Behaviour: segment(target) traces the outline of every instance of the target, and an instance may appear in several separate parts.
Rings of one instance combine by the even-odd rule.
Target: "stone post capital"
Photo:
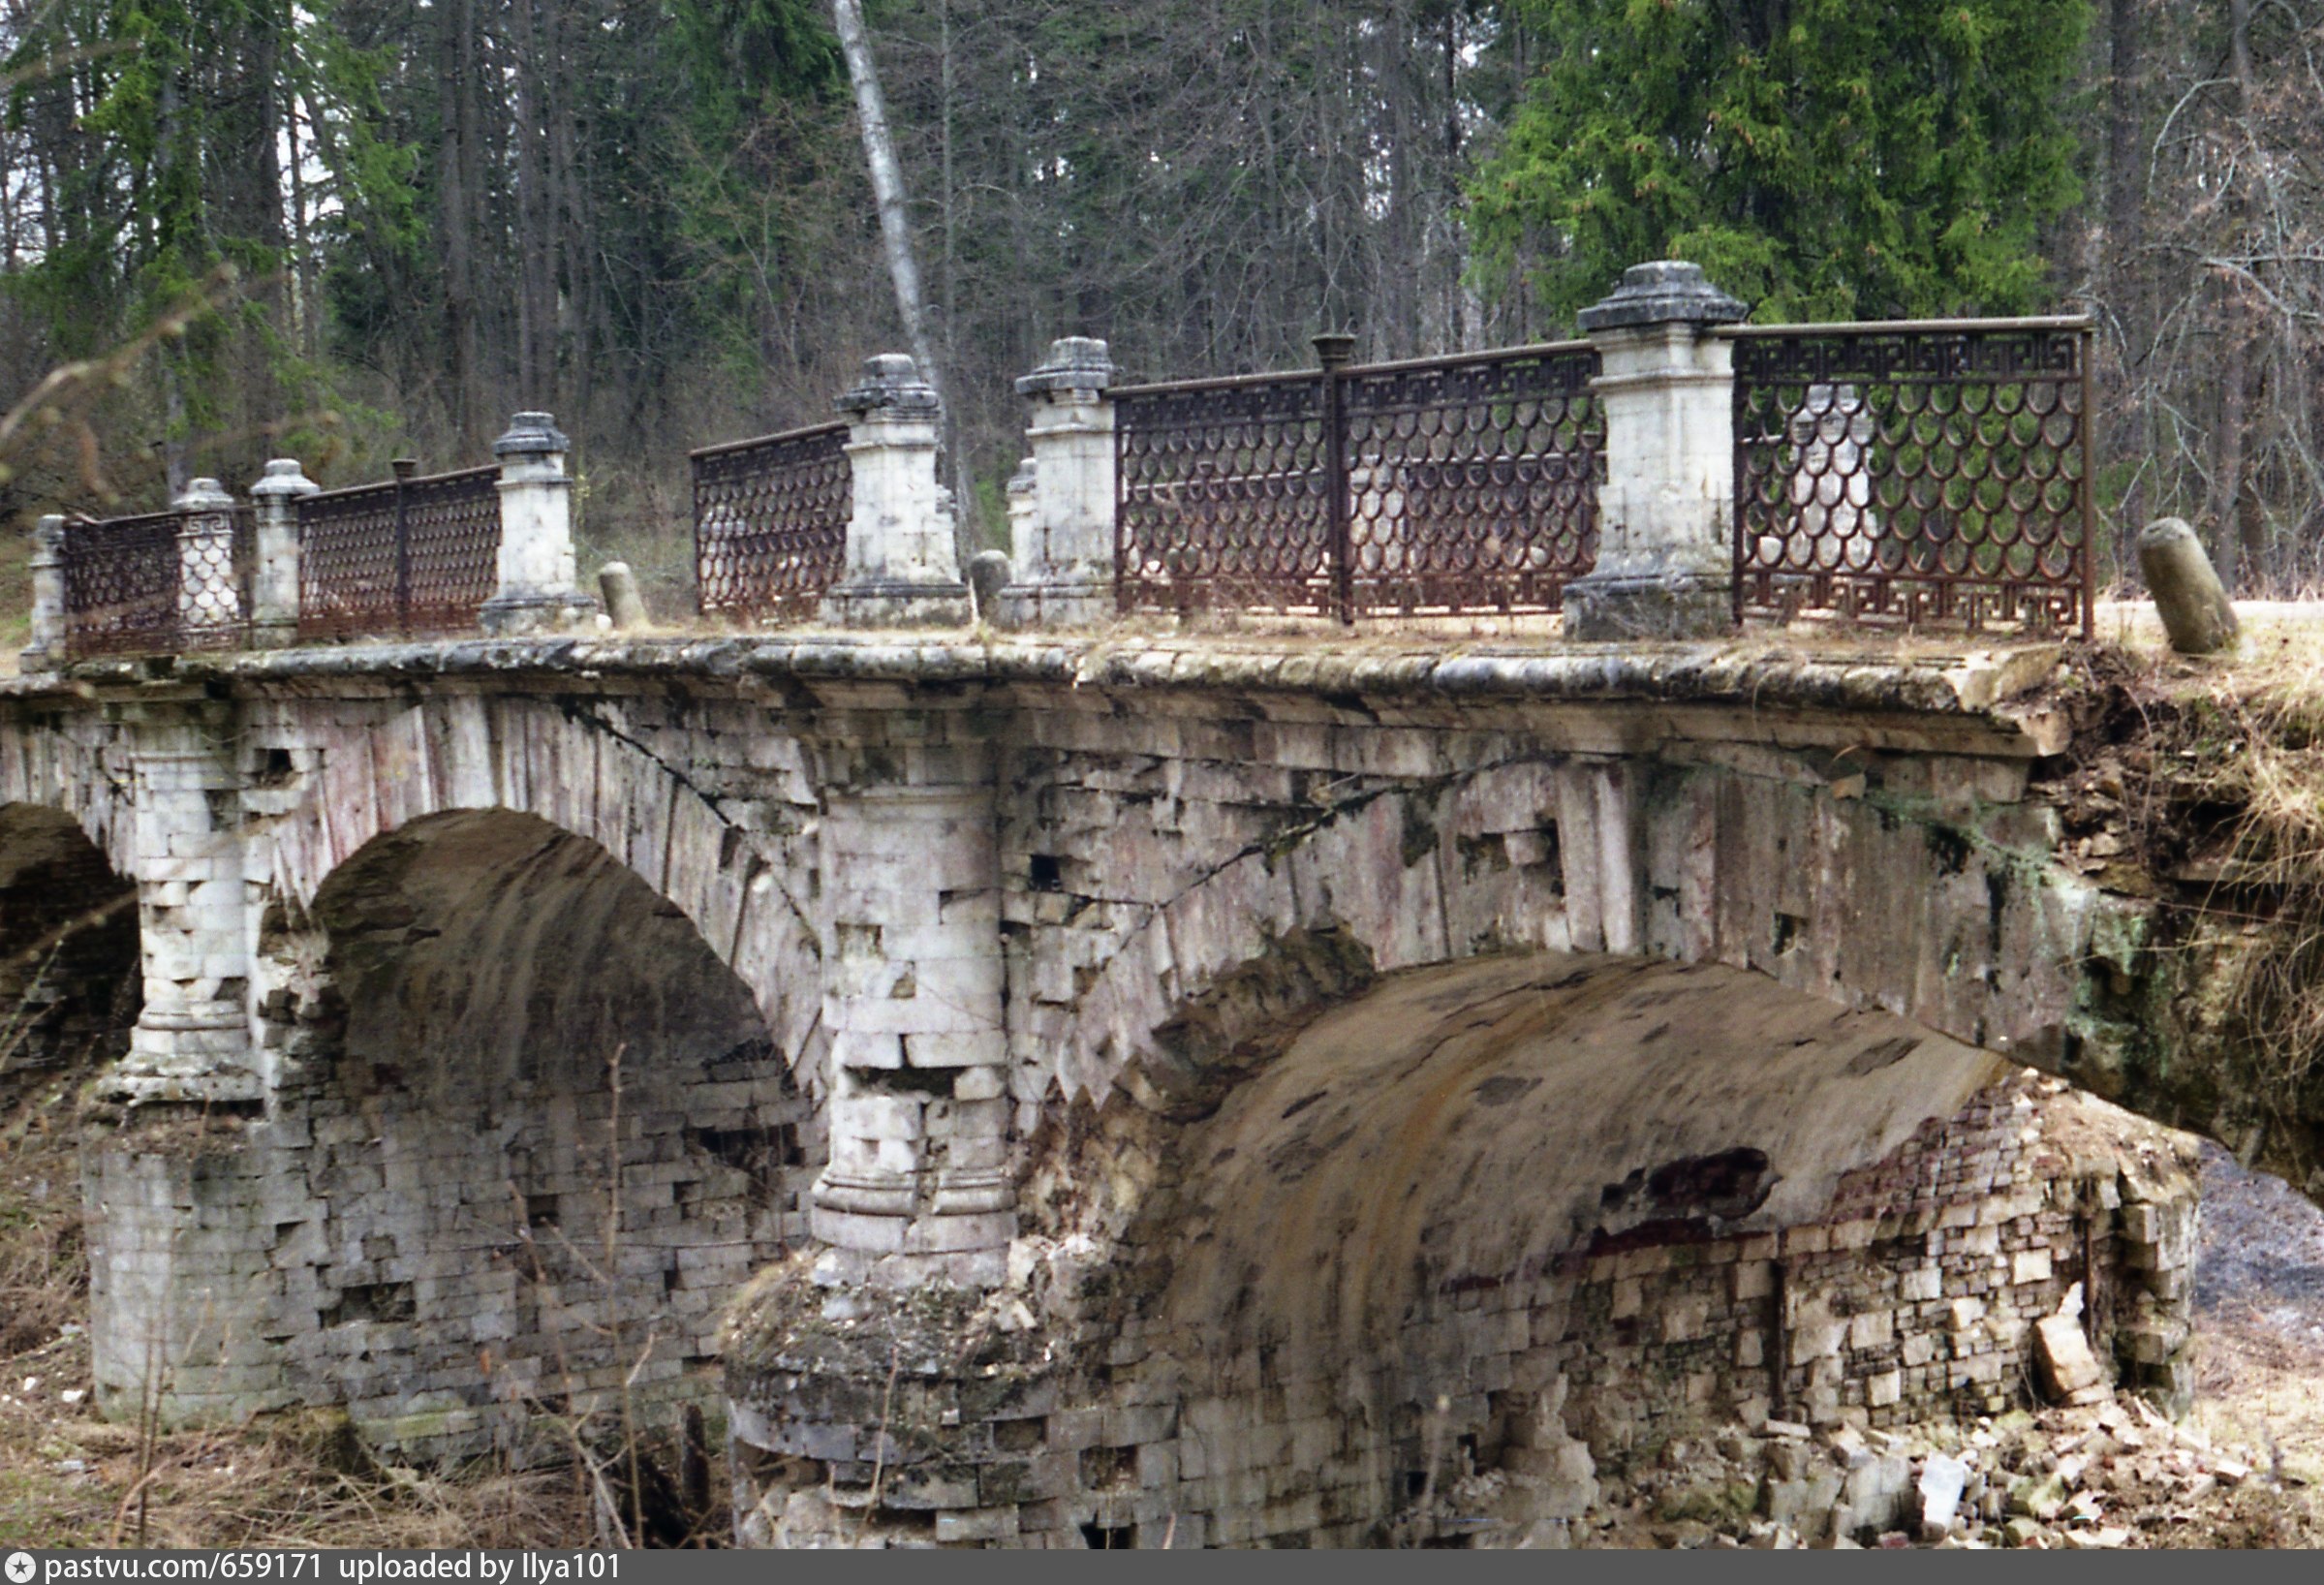
[[[1018,394],[1033,398],[1095,400],[1111,383],[1116,372],[1106,341],[1095,337],[1069,336],[1052,340],[1046,359],[1033,371],[1014,382]]]
[[[912,357],[901,354],[884,354],[866,358],[859,384],[837,396],[836,409],[854,418],[867,419],[934,420],[942,412],[935,388],[922,379]]]
[[[1584,335],[1673,324],[1706,326],[1739,322],[1749,314],[1745,303],[1713,286],[1698,264],[1663,259],[1629,266],[1612,294],[1578,314],[1577,325]]]
[[[300,462],[294,458],[276,458],[265,463],[261,479],[251,485],[249,492],[255,502],[291,501],[320,492],[320,486],[304,475]]]
[[[571,451],[570,438],[557,428],[552,415],[546,412],[529,411],[514,414],[510,429],[493,443],[494,455],[503,459],[561,456]]]
[[[231,511],[235,504],[234,498],[223,488],[219,481],[213,478],[201,477],[191,481],[183,493],[172,502],[173,510],[186,514],[207,513]]]

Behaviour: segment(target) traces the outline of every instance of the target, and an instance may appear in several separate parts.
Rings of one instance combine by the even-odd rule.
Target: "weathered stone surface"
[[[2167,517],[2149,523],[2135,542],[2141,572],[2174,649],[2185,655],[2210,655],[2232,645],[2240,635],[2240,624],[2233,606],[2194,530],[2181,518]]]
[[[1872,661],[1714,644],[1543,650],[806,634],[760,639],[515,638],[89,665],[0,684],[0,798],[76,824],[136,886],[149,1018],[114,1093],[147,1103],[90,1170],[112,1382],[134,1383],[136,1340],[158,1313],[228,1321],[210,1340],[168,1328],[179,1413],[224,1417],[284,1399],[349,1398],[377,1436],[414,1449],[486,1445],[507,1404],[545,1397],[551,1343],[585,1331],[523,1297],[534,1196],[594,1251],[613,1189],[636,1246],[603,1315],[623,1327],[735,1289],[780,1238],[832,1327],[948,1286],[995,1335],[1057,1339],[1058,1354],[1024,1376],[923,1373],[935,1451],[902,1487],[921,1535],[1157,1541],[1364,1540],[1479,1464],[1548,1511],[1693,1416],[1879,1428],[1937,1409],[2005,1405],[2091,1237],[2126,1377],[2167,1398],[2182,1383],[2188,1208],[2169,1162],[2100,1166],[2042,1138],[2040,1091],[1981,1091],[1999,1051],[2189,1122],[2216,1116],[2219,1069],[2115,1058],[2165,969],[2140,936],[2143,904],[2064,864],[2048,758],[2068,743],[2050,647]],[[798,1378],[729,1357],[738,1427],[780,1425],[836,1492],[869,1491],[886,1355]],[[798,1536],[858,1534],[857,1509],[781,1495],[798,1468],[767,1463],[744,1524]],[[182,1169],[150,1123],[166,1099],[204,1101],[234,1119]],[[687,1311],[656,1393],[697,1393],[720,1350]],[[657,1056],[625,1074],[620,1166],[600,1166],[614,1103],[603,1063],[625,1039]],[[764,1128],[794,1130],[787,1160],[756,1185],[720,1153]],[[763,1039],[735,1080],[703,1069],[719,1040]],[[675,1232],[695,1206],[728,1233],[688,1245]],[[1567,1443],[1520,1431],[1554,1397]],[[561,966],[485,986],[476,963]],[[1582,1034],[1622,1063],[1577,1062]]]
[[[603,603],[613,629],[618,632],[634,631],[647,625],[649,617],[635,575],[626,562],[613,561],[601,568],[598,575]]]

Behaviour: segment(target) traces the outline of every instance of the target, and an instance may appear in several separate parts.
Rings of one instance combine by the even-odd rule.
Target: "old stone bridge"
[[[100,1389],[114,1410],[220,1420],[297,1405],[343,1405],[374,1443],[418,1456],[514,1446],[546,1418],[724,1392],[754,1540],[861,1533],[1105,1543],[1369,1537],[1448,1459],[1586,1481],[1589,1462],[1689,1411],[1882,1418],[2012,1391],[2027,1330],[2072,1281],[2106,1290],[2114,1353],[2160,1394],[2182,1390],[2186,1209],[2157,1164],[2080,1157],[2024,1126],[2023,1063],[2168,1121],[2235,1136],[2249,1108],[2158,1056],[2146,1023],[2142,908],[2062,866],[2049,780],[2069,746],[2059,645],[1822,659],[1761,642],[1554,647],[839,635],[687,641],[520,638],[91,663],[9,683],[0,703],[0,913],[33,1059],[125,1026],[125,1051],[96,1080],[85,1175]]]

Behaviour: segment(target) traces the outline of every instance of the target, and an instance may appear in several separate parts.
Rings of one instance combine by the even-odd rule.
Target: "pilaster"
[[[232,1107],[262,1103],[264,1085],[253,1058],[248,1004],[249,968],[238,778],[224,742],[224,723],[210,721],[204,708],[191,703],[172,708],[172,719],[139,722],[133,757],[135,839],[132,871],[139,892],[143,1005],[127,1055],[101,1082],[106,1095],[128,1102]]]
[[[902,1287],[938,1277],[960,1286],[995,1286],[1005,1275],[1006,1249],[1016,1228],[1013,1189],[1006,1159],[1010,1104],[1005,1096],[1004,964],[999,946],[999,875],[989,758],[971,744],[924,754],[895,782],[864,781],[830,795],[821,828],[824,1024],[831,1032],[830,1160],[812,1196],[814,1234],[835,1247],[822,1274],[832,1282]]]

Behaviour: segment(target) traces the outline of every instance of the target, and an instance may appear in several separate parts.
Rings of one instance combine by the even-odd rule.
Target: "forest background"
[[[869,0],[867,39],[887,104],[973,534],[996,541],[1024,418],[1010,385],[1063,333],[1105,336],[1127,381],[1306,366],[1317,328],[1354,328],[1361,357],[1391,358],[1561,337],[1629,262],[1692,257],[1765,321],[2088,311],[2098,322],[2102,509],[2112,536],[2164,512],[2193,518],[2245,593],[2310,590],[2324,564],[2324,0]],[[0,0],[0,512],[148,510],[194,474],[246,487],[267,455],[295,455],[325,485],[378,479],[404,453],[432,470],[480,461],[512,411],[545,407],[574,438],[584,548],[639,561],[665,601],[684,602],[690,553],[686,449],[822,420],[868,353],[907,348],[833,12],[814,0]]]

